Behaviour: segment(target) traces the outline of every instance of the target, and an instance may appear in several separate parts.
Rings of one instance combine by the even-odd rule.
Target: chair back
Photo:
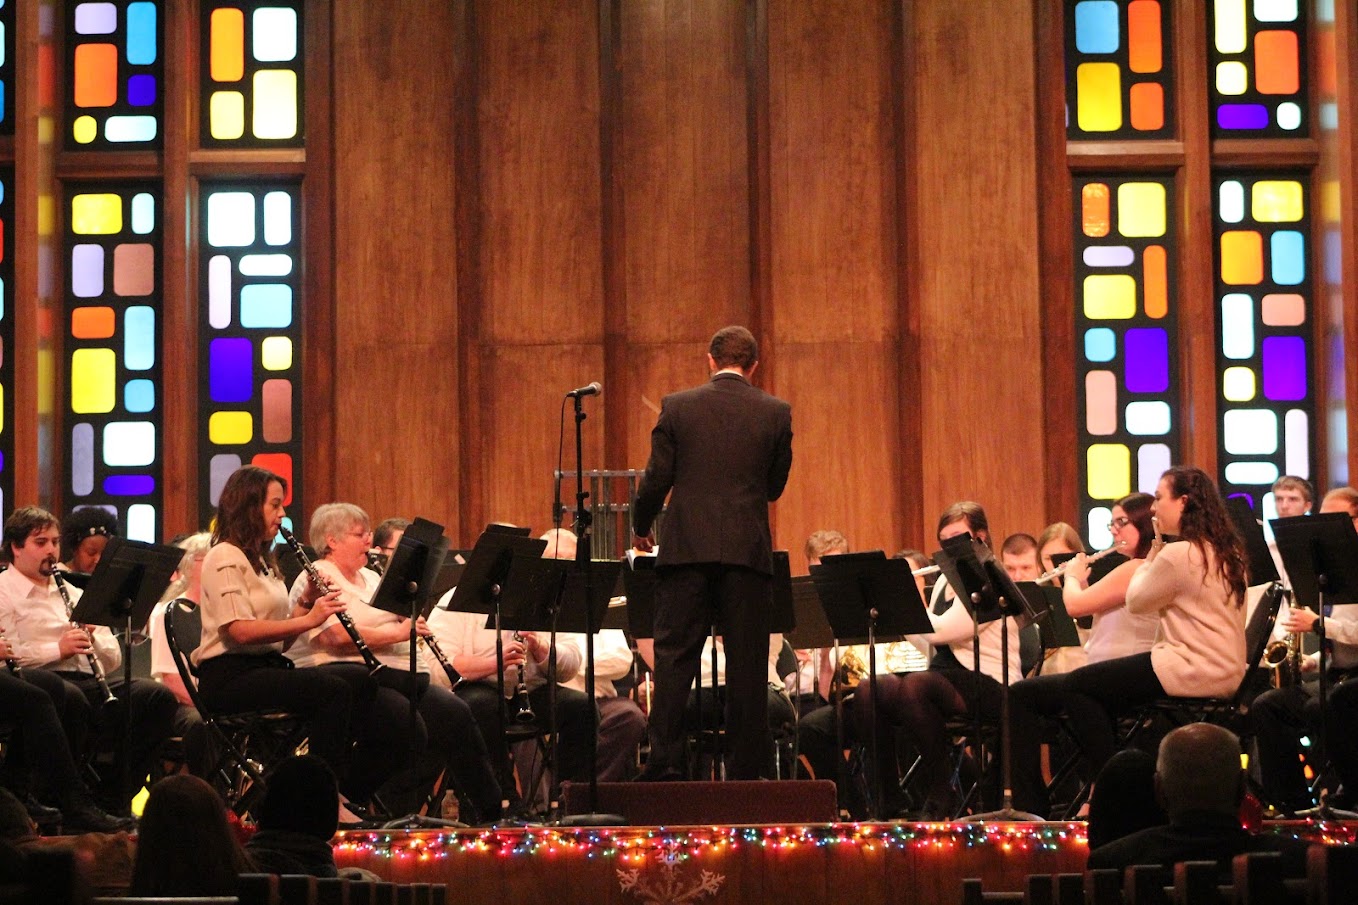
[[[179,635],[176,631],[176,623],[185,628],[191,619],[201,624],[201,617],[192,603],[184,598],[176,598],[167,604],[164,616],[164,632],[166,641],[181,680],[185,687],[195,708],[206,721],[210,718],[208,709],[204,707],[197,686],[197,679],[188,656],[188,651],[197,648],[197,644],[187,649],[180,644]]]
[[[1240,684],[1231,699],[1232,707],[1237,708],[1243,703],[1252,686],[1251,678],[1255,668],[1260,662],[1271,637],[1277,614],[1287,594],[1285,587],[1279,582],[1275,582],[1265,593],[1256,607],[1254,613],[1246,627],[1246,644],[1247,652],[1244,672]]]

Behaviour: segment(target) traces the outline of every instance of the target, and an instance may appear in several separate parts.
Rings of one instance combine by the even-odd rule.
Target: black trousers
[[[722,625],[725,660],[725,725],[730,728],[732,779],[755,779],[766,773],[770,747],[768,724],[768,673],[769,623],[772,600],[772,578],[745,567],[716,564],[668,566],[659,570],[654,628],[655,685],[650,712],[648,772],[684,770],[684,714],[690,690],[699,674],[699,663],[703,645],[714,623]]]
[[[1066,684],[1068,673],[1031,677],[1014,684],[1010,690],[1010,707],[1012,783],[1015,809],[1045,817],[1049,815],[1050,803],[1046,785],[1041,773],[1041,746],[1050,734],[1045,729],[1049,722],[1065,712]]]
[[[55,673],[35,668],[24,668],[19,677],[0,667],[0,719],[14,726],[13,752],[36,782],[32,790],[37,797],[57,803],[64,808],[76,802],[84,792],[61,717],[68,706],[85,712],[84,723],[88,724],[90,708],[82,695]]]
[[[1298,755],[1300,735],[1307,734],[1318,741],[1321,719],[1318,680],[1269,691],[1254,700],[1249,714],[1255,731],[1264,790],[1272,803],[1283,809],[1296,810],[1309,807],[1313,802]],[[1324,752],[1350,799],[1358,792],[1358,704],[1358,678],[1350,674],[1332,675],[1327,693],[1328,718]]]
[[[588,748],[592,704],[584,693],[557,685],[556,691],[556,726],[559,738],[554,768],[557,781],[587,781],[589,777]],[[493,682],[473,681],[460,683],[455,693],[469,707],[486,745],[497,781],[503,793],[508,794],[515,786],[508,745],[503,729],[513,717],[504,717],[506,703],[499,695]],[[544,685],[530,691],[528,695],[531,707],[537,719],[531,724],[546,732],[550,710],[549,689]]]
[[[1089,766],[1090,775],[1096,776],[1115,752],[1115,722],[1118,717],[1138,706],[1167,695],[1154,671],[1150,652],[1088,664],[1065,675],[1064,707],[1072,730]]]

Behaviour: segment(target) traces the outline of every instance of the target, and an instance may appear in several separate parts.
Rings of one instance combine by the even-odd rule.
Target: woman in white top
[[[1129,557],[1098,582],[1088,586],[1089,569],[1084,552],[1079,553],[1064,577],[1062,600],[1071,618],[1093,615],[1094,623],[1085,647],[1089,664],[1151,650],[1160,622],[1157,613],[1132,614],[1124,605],[1130,580],[1148,554],[1154,534],[1151,516],[1153,496],[1142,492],[1126,496],[1112,506],[1109,527],[1115,545]],[[1017,809],[1046,817],[1049,805],[1040,771],[1040,748],[1043,737],[1040,717],[1055,717],[1064,712],[1066,680],[1070,673],[1042,674],[1012,688],[1010,701],[1014,802]]]
[[[1177,542],[1153,542],[1143,565],[1133,574],[1125,594],[1129,614],[1159,614],[1161,624],[1151,651],[1094,663],[1067,675],[1065,706],[1072,728],[1094,776],[1115,752],[1115,718],[1142,704],[1163,697],[1228,697],[1234,693],[1246,671],[1244,604],[1246,561],[1242,544],[1213,481],[1201,469],[1177,465],[1164,473],[1157,487],[1152,512],[1163,534],[1178,536]]]
[[[374,791],[409,763],[411,752],[429,753],[420,759],[414,786],[421,793],[429,792],[438,774],[446,767],[456,788],[472,807],[470,822],[490,821],[500,817],[500,788],[492,773],[485,743],[467,704],[442,687],[430,687],[428,668],[417,654],[415,678],[410,673],[410,619],[369,605],[380,582],[379,574],[366,566],[373,533],[367,512],[353,504],[336,502],[319,506],[313,513],[308,534],[311,545],[317,551],[316,570],[345,605],[345,611],[372,654],[384,665],[372,677],[379,685],[375,701],[367,713],[355,714],[355,771],[363,773]],[[303,634],[288,654],[299,667],[313,667],[350,677],[365,677],[369,672],[353,639],[335,618]],[[291,596],[297,601],[307,592],[312,580],[303,572],[294,583]],[[417,694],[415,737],[410,736],[410,697]],[[415,623],[418,636],[431,634],[422,618]],[[420,801],[400,801],[401,808],[416,809]]]

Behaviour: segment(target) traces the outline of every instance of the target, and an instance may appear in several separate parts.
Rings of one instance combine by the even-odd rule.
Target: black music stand
[[[908,634],[927,634],[934,629],[907,560],[888,559],[882,550],[863,553],[835,554],[825,556],[809,570],[837,642],[867,643],[869,654],[869,683],[874,711],[870,730],[871,758],[874,794],[869,799],[870,818],[877,819],[882,805],[881,773],[877,758],[879,740],[876,713],[879,703],[877,692],[876,644],[879,637],[895,641]],[[842,692],[839,715],[842,728]]]
[[[491,616],[488,627],[494,629],[497,666],[496,685],[501,705],[499,709],[499,732],[502,740],[506,738],[506,706],[504,690],[504,655],[501,628],[501,601],[516,555],[525,558],[540,558],[547,545],[546,541],[530,537],[531,529],[491,523],[478,537],[461,578],[446,608],[450,611],[477,613]],[[510,800],[502,795],[502,809],[508,809]]]
[[[1274,519],[1270,522],[1297,602],[1319,614],[1314,629],[1321,641],[1318,655],[1320,723],[1319,746],[1328,759],[1328,705],[1327,649],[1325,630],[1326,610],[1334,605],[1358,603],[1358,534],[1349,515],[1340,512]],[[1308,816],[1329,819],[1349,816],[1330,807],[1325,799],[1327,790],[1321,789],[1317,806]]]
[[[1046,652],[1062,648],[1083,646],[1079,636],[1076,619],[1070,616],[1065,608],[1061,588],[1048,586],[1040,586],[1033,582],[1017,582],[1018,588],[1025,597],[1035,594],[1041,595],[1045,603],[1046,612],[1038,624],[1044,656]]]
[[[783,606],[792,606],[793,624],[785,637],[794,649],[818,650],[832,648],[835,643],[833,631],[828,621],[813,579],[808,575],[791,578],[786,591],[788,599]],[[794,703],[794,713],[799,724],[801,713],[801,668],[799,663],[796,675],[795,687],[798,700]],[[800,765],[800,731],[794,741],[792,772],[792,778],[797,779]],[[813,695],[819,695],[819,665],[813,662]],[[846,783],[845,766],[841,757],[837,762],[840,784]],[[837,722],[837,742],[839,750],[843,750],[843,725]],[[775,596],[781,592],[775,584]],[[848,812],[841,812],[846,818]]]
[[[1232,496],[1224,500],[1227,512],[1237,532],[1244,542],[1248,561],[1247,585],[1271,584],[1280,580],[1275,561],[1269,550],[1263,531],[1263,522],[1257,518],[1247,502],[1241,496]]]
[[[410,736],[409,767],[413,775],[417,775],[419,762],[413,740],[417,737],[418,703],[424,687],[419,681],[417,619],[426,617],[438,598],[432,594],[450,543],[443,534],[443,526],[422,518],[416,518],[406,529],[387,563],[369,605],[408,620],[409,632],[408,671],[404,686],[395,689],[406,695],[409,705]],[[411,813],[383,824],[385,829],[443,828],[457,826],[454,822]],[[379,683],[392,681],[392,670],[382,670],[378,675]]]
[[[183,557],[183,551],[177,547],[143,542],[112,536],[72,612],[72,620],[82,624],[108,626],[117,635],[117,629],[122,629],[123,692],[127,699],[123,705],[122,747],[120,788],[124,797],[130,797],[131,705],[130,698],[132,678],[131,639],[134,625],[145,625],[151,611],[163,595]]]

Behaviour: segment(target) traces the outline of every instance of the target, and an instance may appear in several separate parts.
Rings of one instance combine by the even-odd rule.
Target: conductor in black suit
[[[648,552],[654,544],[653,524],[668,494],[672,493],[659,544],[654,639],[655,690],[650,711],[650,755],[643,779],[682,779],[684,710],[707,633],[715,621],[723,627],[726,685],[725,719],[732,756],[730,775],[740,780],[760,777],[770,755],[767,721],[768,648],[772,592],[772,562],[768,504],[782,495],[792,462],[791,406],[750,384],[758,359],[757,342],[746,328],[732,325],[715,333],[707,353],[711,378],[707,384],[665,397],[652,437],[652,452],[634,504],[634,546]]]

